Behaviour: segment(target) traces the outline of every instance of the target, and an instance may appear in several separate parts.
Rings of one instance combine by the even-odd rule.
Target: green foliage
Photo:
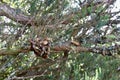
[[[68,64],[67,66],[63,68],[64,70],[65,71],[60,73],[62,73],[61,76],[60,80],[115,80],[113,79],[119,80],[120,76],[119,78],[120,75],[119,74],[120,72],[117,72],[117,67],[119,67],[119,61],[120,59],[114,59],[116,58],[106,56],[106,57],[99,55],[87,54],[81,53],[81,54],[76,57],[78,58],[73,58],[71,59],[67,62],[65,63]]]
[[[100,19],[99,20],[96,28],[99,29],[101,28],[108,23],[109,19],[109,15],[105,14],[107,15],[100,16]]]
[[[119,41],[119,33],[115,32],[106,35],[107,29],[102,31],[101,29],[105,26],[112,28],[113,24],[115,29],[118,26],[115,24],[109,23],[111,16],[107,11],[107,10],[103,5],[97,6],[92,3],[89,5],[78,5],[80,6],[79,10],[78,8],[72,8],[70,2],[70,0],[3,0],[11,6],[16,9],[16,14],[24,12],[28,16],[33,18],[34,17],[33,21],[37,21],[35,24],[27,25],[29,23],[26,23],[26,25],[19,24],[17,20],[16,22],[13,21],[0,16],[0,50],[3,49],[9,49],[13,50],[19,48],[25,48],[29,46],[30,46],[29,38],[30,39],[35,39],[36,37],[40,37],[42,38],[47,37],[51,37],[53,40],[50,45],[52,47],[54,46],[63,44],[64,46],[63,42],[71,40],[72,37],[74,41],[75,40],[81,43],[82,47],[89,47],[95,46],[100,47],[109,46],[113,43],[117,41]],[[24,71],[28,71],[27,77],[31,76],[26,80],[30,80],[30,78],[34,80],[119,80],[120,78],[120,71],[117,71],[117,69],[120,65],[120,59],[119,57],[103,56],[99,54],[95,54],[88,52],[89,53],[84,52],[78,53],[77,51],[73,51],[73,53],[70,49],[68,58],[65,61],[63,57],[63,52],[57,52],[57,51],[50,54],[49,57],[56,60],[53,63],[43,59],[34,55],[32,51],[28,53],[18,53],[15,55],[9,56],[11,55],[0,56],[0,80],[8,79],[9,77],[13,77],[18,75],[20,72]],[[104,36],[105,43],[97,43],[96,38],[99,37]],[[89,19],[87,18],[92,17],[92,14],[95,14],[95,16],[93,15],[94,19]],[[23,79],[25,77],[27,72],[22,74]],[[9,23],[10,24],[1,24],[2,22]],[[98,38],[97,40],[101,41],[103,40]],[[42,76],[41,73],[45,73]],[[108,31],[113,29],[108,29]],[[35,72],[36,74],[37,72],[37,78],[36,76]],[[47,71],[46,73],[43,72]]]

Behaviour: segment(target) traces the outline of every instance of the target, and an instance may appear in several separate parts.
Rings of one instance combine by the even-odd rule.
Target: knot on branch
[[[51,40],[52,39],[48,38],[43,39],[37,38],[33,40],[29,40],[31,44],[31,46],[30,50],[33,51],[34,51],[35,55],[38,56],[42,57],[43,58],[48,58],[48,54],[50,53],[50,44]]]

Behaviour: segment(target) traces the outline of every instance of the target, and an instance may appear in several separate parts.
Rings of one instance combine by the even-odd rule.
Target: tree
[[[106,56],[119,57],[120,51],[120,27],[118,27],[119,22],[120,24],[118,13],[119,15],[120,11],[112,12],[112,6],[115,2],[115,0],[100,0],[96,1],[92,0],[93,1],[86,0],[83,1],[79,0],[75,1],[69,0],[28,0],[24,1],[24,0],[19,1],[11,0],[5,0],[0,2],[0,21],[1,19],[0,26],[0,62],[1,69],[0,72],[1,79],[27,79],[32,78],[37,79],[41,79],[45,80],[49,78],[54,79],[68,79],[76,80],[77,79],[76,75],[82,78],[81,79],[85,77],[90,79],[85,71],[82,71],[83,64],[79,65],[81,55],[86,57],[83,61],[91,59],[90,56],[94,53],[94,59],[97,54],[103,58],[101,55]],[[78,70],[74,67],[80,67],[80,71],[85,75],[78,75]],[[100,72],[101,68],[100,67],[95,71],[102,75]],[[68,71],[63,71],[63,69],[68,69]],[[112,19],[113,17],[117,17],[116,19]],[[117,60],[116,63],[120,61]],[[73,74],[76,73],[77,72],[77,74]]]

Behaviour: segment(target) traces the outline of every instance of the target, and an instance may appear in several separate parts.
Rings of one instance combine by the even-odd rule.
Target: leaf
[[[115,39],[116,37],[116,36],[112,34],[110,35],[105,36],[110,39]]]

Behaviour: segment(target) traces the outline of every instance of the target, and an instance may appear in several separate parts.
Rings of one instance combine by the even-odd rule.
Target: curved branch
[[[29,25],[34,24],[34,22],[32,18],[31,17],[31,16],[26,15],[20,10],[15,9],[10,7],[9,5],[1,3],[0,6],[0,16],[5,16],[10,19],[16,22],[26,25],[26,22],[28,26]]]

